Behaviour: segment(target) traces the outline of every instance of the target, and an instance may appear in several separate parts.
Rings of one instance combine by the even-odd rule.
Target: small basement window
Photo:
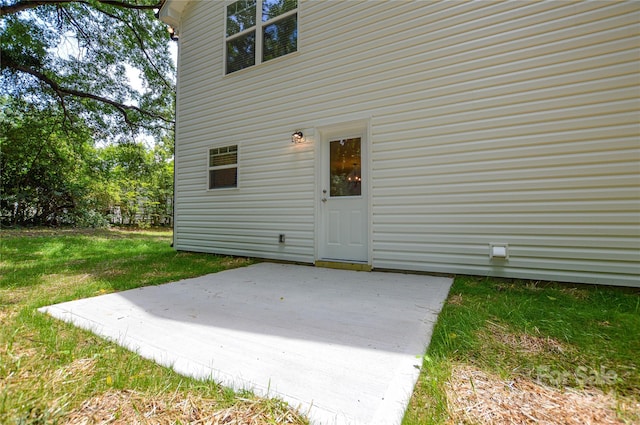
[[[208,189],[237,188],[237,180],[238,145],[228,146],[209,149],[209,161],[208,174],[209,172],[208,185]]]

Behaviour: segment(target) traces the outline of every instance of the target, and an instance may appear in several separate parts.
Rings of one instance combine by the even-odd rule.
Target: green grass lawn
[[[3,231],[0,240],[0,409],[0,424],[21,424],[78,423],[73,420],[93,416],[94,423],[109,422],[109,415],[123,423],[145,420],[145,415],[153,413],[147,423],[189,423],[203,417],[219,415],[223,424],[224,418],[261,417],[267,423],[304,424],[305,420],[293,414],[280,402],[273,400],[260,400],[247,393],[235,393],[212,382],[204,382],[186,378],[87,332],[51,318],[35,310],[41,306],[143,286],[160,284],[251,264],[252,260],[191,253],[178,253],[170,247],[172,237],[171,232],[98,230],[61,230]]]
[[[204,382],[182,377],[92,334],[37,312],[37,307],[148,285],[155,285],[251,264],[252,260],[191,253],[178,253],[170,247],[172,233],[151,231],[81,230],[3,230],[0,238],[0,424],[77,423],[91,416],[94,423],[112,421],[151,423],[188,423],[214,416],[222,422],[260,416],[264,424],[301,424],[306,422],[276,400],[260,400],[247,393],[235,393],[212,382]],[[598,286],[553,284],[466,277],[457,277],[434,330],[432,342],[423,362],[423,369],[405,417],[404,425],[453,423],[446,390],[457,369],[470,367],[509,380],[531,381],[549,388],[601,391],[617,400],[616,417],[628,423],[640,422],[640,295],[638,290]]]
[[[494,279],[477,277],[457,277],[437,322],[431,342],[423,363],[423,371],[415,390],[404,424],[448,423],[450,414],[444,390],[456,368],[469,368],[490,373],[502,378],[507,382],[524,380],[559,390],[556,394],[574,390],[582,393],[601,392],[615,400],[617,419],[625,423],[640,423],[640,291],[636,289],[589,285],[578,285]],[[557,418],[556,423],[564,423],[563,418]]]

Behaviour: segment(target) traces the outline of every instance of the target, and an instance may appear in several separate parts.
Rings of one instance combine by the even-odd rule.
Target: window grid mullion
[[[209,166],[209,169],[213,170],[218,169],[230,168],[238,166],[237,165],[237,163],[233,163],[235,164],[229,164],[213,166]]]
[[[257,0],[256,5],[256,24],[255,31],[256,29],[255,40],[255,65],[262,63],[263,51],[263,37],[262,30],[263,32],[262,14],[263,0]]]
[[[258,26],[253,26],[251,27],[239,32],[225,38],[225,41],[231,41],[235,39],[245,35],[251,32],[256,31],[257,27]]]
[[[261,23],[262,27],[267,26],[273,23],[285,18],[293,15],[297,13],[299,9],[295,8],[294,9],[279,15]]]

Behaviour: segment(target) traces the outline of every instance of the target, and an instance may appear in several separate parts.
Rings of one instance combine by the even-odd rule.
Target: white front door
[[[319,252],[319,260],[368,263],[368,209],[366,143],[364,134],[347,134],[333,138],[330,133],[322,138],[321,155],[321,174],[319,192],[320,199]]]

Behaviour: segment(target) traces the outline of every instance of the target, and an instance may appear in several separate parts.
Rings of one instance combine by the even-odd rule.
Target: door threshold
[[[372,265],[364,263],[344,262],[336,261],[316,260],[315,262],[315,266],[318,267],[346,270],[361,271],[366,271],[368,272],[372,270]]]

